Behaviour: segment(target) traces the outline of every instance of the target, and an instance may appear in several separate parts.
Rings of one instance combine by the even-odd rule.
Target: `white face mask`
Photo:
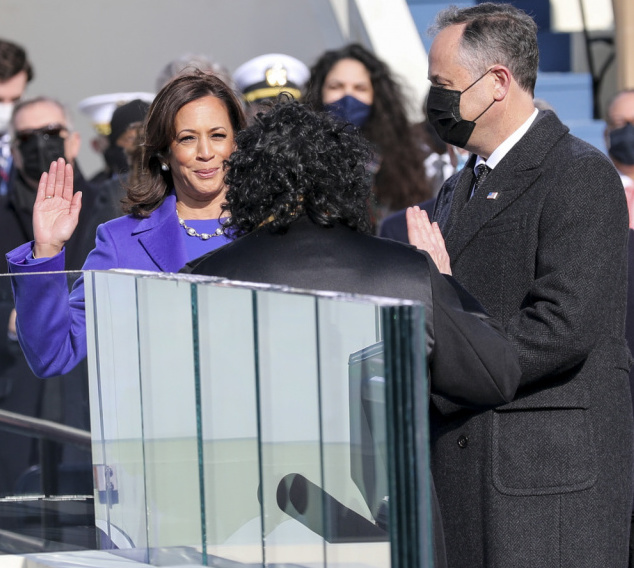
[[[14,106],[14,103],[0,103],[0,133],[4,133],[8,131],[10,121]]]
[[[455,147],[456,159],[456,171],[462,169],[468,160],[470,153],[462,149]]]

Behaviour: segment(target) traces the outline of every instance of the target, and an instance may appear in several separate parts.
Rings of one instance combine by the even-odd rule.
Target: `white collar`
[[[483,163],[492,169],[504,158],[513,147],[524,135],[528,130],[534,121],[538,113],[538,109],[536,108],[526,121],[504,141],[498,146],[486,161],[482,157],[478,156],[474,165],[474,172],[476,167],[482,163]]]

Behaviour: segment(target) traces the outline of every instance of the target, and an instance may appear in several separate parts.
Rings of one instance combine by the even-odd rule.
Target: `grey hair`
[[[235,92],[237,92],[237,88],[230,72],[225,66],[210,59],[204,55],[187,53],[174,60],[170,61],[161,71],[157,77],[156,82],[156,91],[159,92],[171,79],[184,74],[189,74],[197,70],[215,75],[220,79]]]
[[[608,125],[608,126],[612,125],[611,115],[612,107],[616,100],[623,95],[628,94],[634,94],[634,88],[626,88],[616,92],[614,95],[612,95],[608,102],[605,106],[604,117],[605,117],[605,121]]]
[[[460,59],[474,78],[480,75],[493,65],[501,64],[507,67],[521,88],[533,95],[538,71],[539,55],[537,40],[537,25],[531,16],[510,4],[502,4],[486,2],[468,8],[448,7],[440,12],[429,31],[433,35],[452,25],[465,25],[460,44],[461,48]]]
[[[538,110],[550,110],[554,112],[555,112],[555,108],[547,101],[545,99],[539,98],[535,98],[534,97],[533,102],[535,106]]]
[[[39,96],[33,98],[21,100],[15,104],[12,113],[10,124],[10,131],[14,133],[14,121],[17,114],[32,105],[43,103],[51,104],[59,108],[62,112],[64,119],[66,128],[69,132],[73,132],[73,126],[69,109],[63,104],[55,98],[44,96]]]

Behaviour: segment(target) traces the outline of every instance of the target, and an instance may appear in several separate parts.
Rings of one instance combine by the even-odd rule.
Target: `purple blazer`
[[[12,283],[18,319],[17,328],[20,343],[30,367],[36,375],[43,378],[65,374],[75,367],[86,355],[85,300],[83,276],[76,281],[69,296],[66,274],[49,274],[35,278],[12,277]],[[98,226],[95,247],[87,257],[82,270],[104,270],[117,268],[169,272],[178,272],[189,259],[176,213],[176,197],[172,193],[148,218],[140,219],[127,215]],[[32,243],[27,243],[6,254],[11,274],[57,271],[64,271],[64,251],[54,257],[26,264],[25,260],[32,250]],[[213,240],[214,245],[220,246],[229,241],[224,236]]]

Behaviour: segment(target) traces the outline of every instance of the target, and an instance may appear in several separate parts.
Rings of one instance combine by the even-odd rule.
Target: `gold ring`
[[[50,195],[52,196],[45,196],[45,199],[50,199],[54,197],[55,196]]]

